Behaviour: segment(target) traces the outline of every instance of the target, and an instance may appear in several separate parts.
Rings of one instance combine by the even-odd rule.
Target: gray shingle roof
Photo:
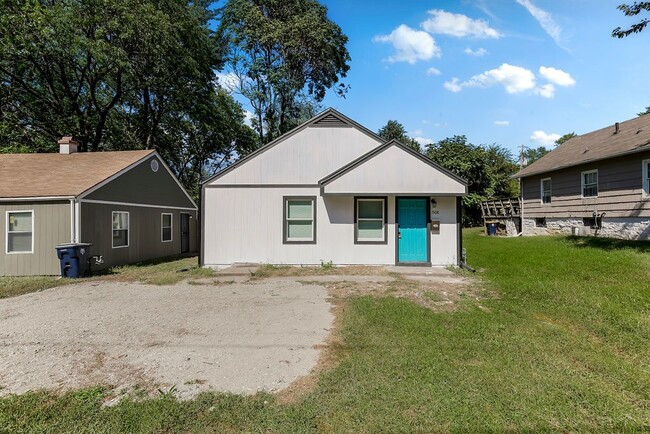
[[[532,164],[512,176],[516,179],[595,161],[611,158],[617,156],[639,152],[650,151],[650,114],[619,123],[619,130],[616,134],[616,126],[612,125],[602,129],[575,137],[569,140]]]

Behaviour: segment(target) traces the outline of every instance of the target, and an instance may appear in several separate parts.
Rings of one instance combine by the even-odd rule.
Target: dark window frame
[[[592,170],[589,170],[581,172],[581,197],[586,198],[599,197],[599,176],[597,168]],[[587,184],[585,182],[585,175],[591,174],[595,173],[596,177],[595,183]],[[586,195],[585,192],[587,188],[595,188],[595,194]]]
[[[312,244],[317,244],[317,196],[283,196],[283,218],[282,222],[283,226],[283,244],[293,244],[297,245]],[[312,240],[294,240],[288,239],[288,227],[287,212],[288,202],[293,201],[301,201],[309,200],[312,201],[312,217],[313,235]]]
[[[380,245],[384,245],[388,244],[388,196],[354,196],[354,244],[365,245],[363,244]],[[359,240],[358,231],[358,204],[359,200],[383,200],[383,229],[384,233],[383,240]]]

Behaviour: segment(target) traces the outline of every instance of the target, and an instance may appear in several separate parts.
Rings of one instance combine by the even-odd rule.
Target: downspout
[[[75,201],[74,199],[70,199],[70,243],[72,243],[76,242],[75,238],[76,230],[76,220],[75,213],[76,215],[75,205]]]
[[[203,238],[204,234],[204,230],[205,200],[205,185],[201,185],[199,192],[199,205],[200,209],[196,216],[199,216],[199,221],[197,226],[199,247],[199,251],[198,264],[200,268],[204,266],[204,240]]]
[[[519,182],[520,190],[520,224],[521,228],[519,234],[516,236],[523,236],[524,230],[524,205],[523,184],[523,177],[521,177]]]
[[[75,223],[74,242],[81,242],[81,204],[79,200],[75,199],[74,202],[75,214]]]

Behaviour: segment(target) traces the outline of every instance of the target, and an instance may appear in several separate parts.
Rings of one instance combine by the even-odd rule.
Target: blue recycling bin
[[[77,278],[85,276],[88,270],[90,255],[90,248],[91,244],[87,243],[70,243],[68,244],[62,244],[55,247],[60,262],[61,276],[71,278]]]
[[[488,235],[489,236],[495,236],[496,234],[496,224],[494,223],[490,223],[487,225]]]

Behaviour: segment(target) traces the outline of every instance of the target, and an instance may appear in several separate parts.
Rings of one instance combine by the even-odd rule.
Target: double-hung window
[[[23,253],[33,253],[33,233],[34,227],[33,210],[27,211],[7,211],[6,238],[6,254]]]
[[[581,173],[582,187],[582,197],[598,197],[598,170],[592,170],[590,171],[586,171]]]
[[[173,238],[172,234],[173,232],[173,215],[170,213],[161,213],[161,242],[171,242]]]
[[[551,178],[546,178],[541,180],[541,200],[543,204],[546,204],[551,203],[552,199],[551,200],[552,193],[551,188]]]
[[[112,214],[112,248],[129,247],[129,212],[113,211]]]
[[[284,217],[283,242],[286,244],[316,244],[316,197],[284,197]]]
[[[643,163],[643,197],[648,198],[650,198],[650,160],[644,160]]]
[[[374,197],[372,198],[355,198],[355,243],[365,244],[366,243],[387,243],[386,228],[386,197]]]

